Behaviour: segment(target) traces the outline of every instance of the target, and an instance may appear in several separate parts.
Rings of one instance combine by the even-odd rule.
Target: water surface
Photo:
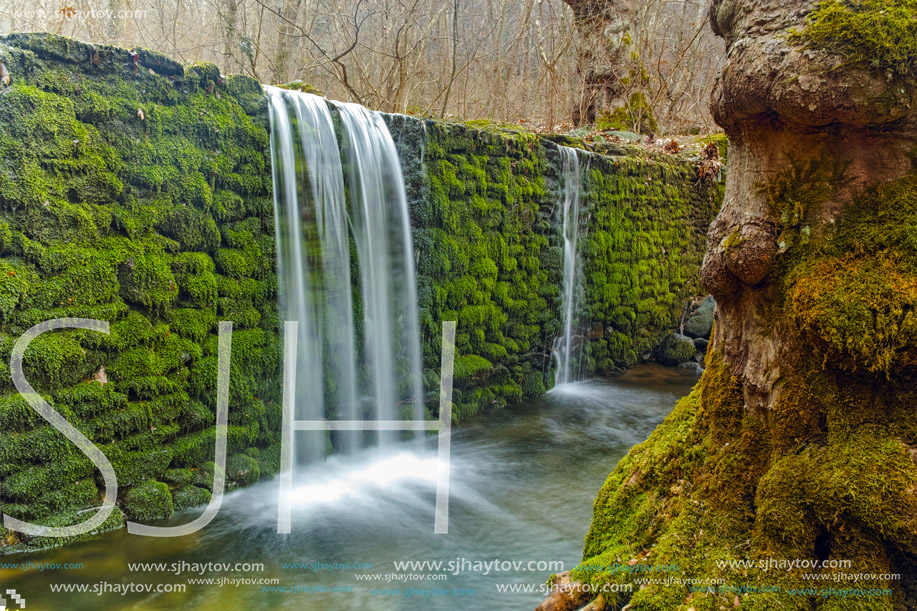
[[[7,556],[4,561],[82,563],[83,569],[38,571],[0,570],[3,586],[25,597],[28,609],[117,610],[203,609],[217,611],[287,609],[373,609],[386,610],[533,609],[544,596],[539,591],[500,593],[498,586],[537,589],[555,569],[538,569],[552,561],[570,569],[579,561],[595,495],[614,465],[634,444],[641,443],[696,381],[695,373],[646,365],[611,378],[568,384],[529,404],[489,414],[453,430],[449,534],[433,535],[437,458],[435,436],[419,449],[416,442],[402,444],[384,455],[368,453],[333,458],[297,474],[292,535],[276,534],[277,480],[227,494],[217,518],[201,532],[181,538],[157,539],[128,535],[124,529],[69,548],[27,556]],[[264,570],[191,571],[191,564],[264,564]],[[187,589],[181,593],[117,593],[128,585],[156,587],[177,584]],[[443,569],[396,570],[394,561],[443,561]],[[80,584],[89,587],[88,593],[52,593],[50,584]],[[485,568],[475,562],[521,562],[520,569]],[[163,570],[131,571],[128,563],[164,563]],[[225,583],[237,579],[278,579],[278,585]],[[189,522],[200,509],[177,515],[169,524]],[[314,567],[287,568],[290,563],[316,563]],[[188,583],[199,578],[215,580],[212,584]],[[422,578],[401,581],[411,574]],[[335,562],[351,568],[333,568]]]

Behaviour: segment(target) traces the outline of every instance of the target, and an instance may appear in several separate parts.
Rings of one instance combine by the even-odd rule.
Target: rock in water
[[[696,348],[692,339],[684,335],[676,333],[672,333],[665,338],[656,348],[654,354],[656,361],[661,364],[673,366],[690,361],[696,352]]]
[[[693,315],[686,320],[684,327],[684,334],[690,337],[708,339],[712,331],[714,312],[716,303],[713,297],[709,296],[702,302]]]

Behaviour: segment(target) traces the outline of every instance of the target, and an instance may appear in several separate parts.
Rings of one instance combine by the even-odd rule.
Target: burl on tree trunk
[[[633,14],[633,3],[626,0],[563,0],[573,10],[575,30],[574,42],[577,60],[577,73],[580,79],[580,89],[577,95],[572,115],[573,121],[577,125],[593,123],[601,111],[611,109],[619,100],[624,90],[621,79],[626,78],[631,68],[630,49]]]
[[[702,280],[719,304],[705,373],[695,389],[651,436],[620,462],[598,495],[583,564],[572,576],[594,585],[631,583],[634,592],[602,595],[612,610],[629,601],[629,610],[917,610],[917,94],[917,0],[859,0],[852,2],[801,0],[717,0],[710,9],[714,30],[726,40],[727,58],[712,98],[713,113],[730,138],[726,202],[710,230]],[[654,574],[614,571],[614,567],[678,565],[678,569]],[[789,561],[819,563],[815,568],[786,569]],[[649,577],[671,582],[640,586],[635,580]],[[696,579],[707,591],[693,591],[682,579]]]

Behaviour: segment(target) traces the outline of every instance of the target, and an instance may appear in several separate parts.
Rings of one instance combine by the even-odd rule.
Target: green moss
[[[813,246],[803,259],[792,261],[786,275],[787,304],[793,317],[805,333],[817,339],[817,346],[847,369],[890,374],[917,364],[917,319],[913,312],[917,299],[917,242],[914,238],[914,229],[917,225],[917,178],[910,177],[860,195],[839,220],[837,230],[823,243]]]
[[[913,314],[917,306],[917,276],[905,272],[891,252],[886,251],[869,258],[854,254],[843,257],[828,258],[812,263],[797,271],[790,296],[790,307],[803,329],[816,337],[831,353],[848,359],[850,369],[890,373],[899,368],[917,363],[917,317]]]
[[[210,492],[204,489],[189,485],[187,485],[172,491],[174,507],[176,511],[208,504],[212,496]]]
[[[917,0],[822,0],[809,16],[805,29],[795,35],[806,43],[844,55],[854,62],[860,62],[874,68],[893,72],[900,77],[911,77],[917,70]]]
[[[280,443],[276,442],[261,450],[256,458],[258,463],[262,479],[267,479],[280,471],[281,451]]]
[[[564,193],[556,145],[533,138],[517,126],[496,126],[483,121],[459,126],[428,121],[414,134],[412,121],[394,124],[398,141],[405,139],[406,175],[418,261],[418,287],[426,369],[436,371],[440,352],[441,320],[457,320],[454,418],[461,422],[487,407],[500,407],[528,396],[535,396],[551,385],[551,349],[559,332],[563,255],[558,204]],[[594,329],[588,347],[589,371],[607,372],[632,365],[674,327],[686,297],[695,294],[705,232],[719,203],[719,194],[697,188],[694,168],[675,159],[614,159],[583,154],[585,210],[581,246],[584,262],[585,328]],[[424,147],[423,172],[414,173],[411,154]],[[438,379],[429,374],[424,387],[435,390]],[[435,394],[427,404],[435,410]],[[646,206],[633,206],[634,201],[647,202]]]
[[[123,451],[117,446],[106,453],[111,461],[118,479],[119,486],[133,486],[154,478],[158,478],[168,467],[172,460],[172,451],[167,449],[136,451]]]
[[[299,80],[295,80],[280,86],[281,88],[294,90],[315,95],[322,96],[322,92],[312,85]]]
[[[464,121],[463,125],[491,134],[512,139],[521,142],[527,142],[533,145],[537,140],[537,136],[522,125],[495,121],[484,119]]]
[[[184,486],[192,483],[193,479],[193,473],[189,468],[177,469],[169,469],[159,476],[159,479],[164,482],[178,486]]]
[[[745,242],[745,238],[741,236],[738,228],[736,228],[727,238],[723,245],[724,252],[728,254],[731,250],[740,246]]]
[[[254,458],[245,454],[238,454],[228,458],[226,464],[226,476],[232,483],[243,486],[251,485],[260,480],[260,467],[258,461]]]
[[[141,521],[149,521],[171,517],[174,511],[172,497],[168,487],[165,483],[149,480],[128,490],[124,495],[123,508],[128,518]]]
[[[595,121],[595,128],[600,131],[611,131],[634,132],[641,134],[655,134],[659,129],[651,106],[643,93],[638,91],[631,94],[626,103],[613,109],[610,113],[605,112]]]
[[[69,545],[92,538],[102,533],[124,527],[124,513],[116,506],[112,513],[101,526],[87,533],[71,537],[58,538],[40,537],[28,538],[27,545],[13,545],[9,551],[26,551],[30,548],[39,549]],[[75,525],[86,520],[88,514],[71,512],[43,518],[35,522],[47,526],[59,527]]]
[[[220,234],[214,219],[189,206],[179,205],[165,215],[157,227],[162,234],[177,241],[183,251],[213,253],[220,244]]]
[[[84,61],[94,48],[58,37],[21,35],[9,37],[0,53],[14,80],[0,100],[0,359],[8,363],[13,342],[30,326],[52,318],[83,317],[109,321],[111,335],[79,330],[52,331],[37,338],[25,353],[25,374],[46,399],[107,453],[123,486],[133,486],[121,502],[148,482],[193,460],[204,461],[213,450],[213,411],[197,393],[210,392],[215,381],[216,321],[228,317],[261,336],[239,334],[234,361],[231,442],[234,451],[275,442],[268,428],[276,429],[278,390],[268,382],[279,372],[278,343],[263,339],[277,330],[267,116],[264,96],[258,83],[238,76],[221,82],[215,66],[201,65],[186,69],[163,57],[142,50],[143,70],[133,71],[126,51],[100,47],[98,67]],[[0,367],[0,426],[6,441],[0,495],[34,521],[66,519],[87,506],[94,467],[68,442],[55,433],[14,393],[6,364]],[[240,289],[219,294],[223,274],[230,275]],[[169,514],[160,502],[156,516]],[[206,373],[215,379],[205,384],[200,377]]]
[[[179,439],[173,446],[174,457],[173,464],[178,466],[193,467],[199,466],[208,460],[212,460],[215,444],[215,426],[207,429],[187,435]],[[254,442],[258,432],[256,428],[248,428],[229,425],[227,429],[227,453],[239,453]]]
[[[817,210],[850,181],[846,174],[850,163],[830,155],[824,150],[820,157],[804,160],[788,155],[789,167],[780,173],[769,182],[758,186],[758,194],[765,198],[773,214],[779,219],[782,231],[778,238],[781,253],[796,244],[807,244],[810,236],[810,225],[815,219],[811,218],[812,211]]]
[[[789,590],[813,587],[801,574],[819,572],[832,581],[838,573],[904,573],[912,563],[914,486],[917,482],[912,446],[917,430],[913,416],[913,373],[917,364],[912,314],[917,286],[917,191],[913,175],[857,195],[830,226],[820,227],[816,238],[783,255],[778,280],[772,290],[770,324],[796,348],[781,354],[781,378],[773,405],[760,412],[747,397],[755,397],[729,369],[718,352],[710,352],[700,385],[645,442],[632,450],[615,468],[596,500],[593,522],[584,551],[584,565],[624,563],[679,564],[681,578],[722,578],[730,586],[767,584],[780,590],[741,596],[742,609],[905,609],[910,605],[910,592],[883,578],[856,582],[856,588],[891,588],[892,596],[849,599],[827,596],[793,596]],[[733,595],[718,591],[699,596],[681,588],[647,588],[635,593],[628,603],[647,609],[730,608]],[[852,568],[769,572],[754,564],[740,574],[723,568],[723,560],[756,561],[769,558],[811,558],[852,561]],[[787,183],[787,190],[803,194],[794,201],[818,201],[833,191],[821,180],[800,187]],[[584,567],[576,576],[597,584],[633,578]],[[851,587],[840,574],[838,587]]]

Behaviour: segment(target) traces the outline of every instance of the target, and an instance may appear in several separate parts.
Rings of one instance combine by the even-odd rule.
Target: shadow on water
[[[537,588],[550,573],[573,567],[580,558],[582,542],[590,522],[592,502],[608,473],[633,444],[641,443],[696,381],[695,373],[646,365],[610,378],[568,384],[522,406],[491,413],[453,431],[449,534],[433,535],[437,457],[435,436],[419,451],[412,445],[397,446],[384,454],[369,452],[335,457],[297,473],[292,535],[276,535],[277,480],[227,494],[216,520],[197,534],[175,539],[144,538],[117,531],[76,546],[29,556],[8,557],[3,560],[83,564],[83,569],[47,571],[0,570],[3,587],[15,589],[27,599],[28,609],[144,609],[264,610],[271,609],[501,609],[532,609],[544,595],[538,591],[511,594],[498,592],[498,583]],[[166,584],[186,584],[185,593],[116,593],[111,589],[131,583],[154,588]],[[195,563],[264,563],[264,571],[246,571],[243,566],[200,574],[188,566]],[[396,570],[394,561],[444,561],[443,569]],[[278,585],[301,591],[269,592],[271,585],[216,583],[237,579],[278,579]],[[361,568],[283,567],[286,563],[359,563]],[[88,593],[51,593],[50,584],[86,584]],[[522,561],[521,568],[475,567],[471,562]],[[162,563],[162,570],[131,571],[127,563]],[[201,510],[190,510],[176,516],[169,523],[186,523]],[[539,568],[537,562],[563,562],[563,569]],[[199,578],[215,580],[212,584],[188,583]],[[410,573],[422,579],[402,581]],[[100,596],[91,591],[108,587]]]

